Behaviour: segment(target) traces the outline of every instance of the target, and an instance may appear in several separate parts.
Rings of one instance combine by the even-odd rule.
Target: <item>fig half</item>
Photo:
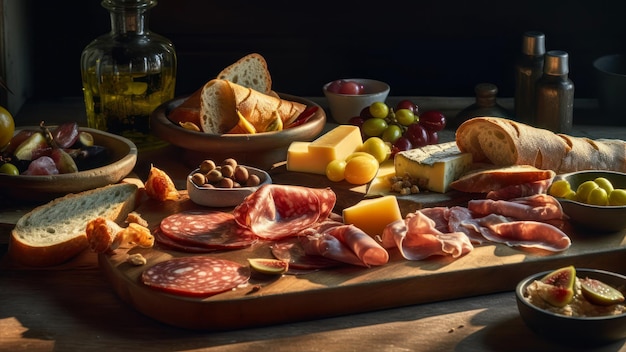
[[[576,278],[576,271],[573,265],[557,269],[544,276],[541,280],[542,283],[550,285],[540,292],[542,298],[550,304],[557,307],[562,307],[570,303],[574,295],[574,285]]]
[[[624,298],[623,294],[618,290],[611,286],[601,281],[590,278],[580,279],[582,293],[585,298],[592,303],[599,305],[611,305],[623,302]]]
[[[251,268],[258,272],[265,274],[271,274],[278,275],[287,272],[288,268],[288,262],[280,260],[275,259],[257,258],[249,258],[248,261]]]

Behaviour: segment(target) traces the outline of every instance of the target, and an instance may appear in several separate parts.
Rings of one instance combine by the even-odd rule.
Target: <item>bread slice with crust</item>
[[[127,215],[135,208],[138,195],[138,186],[130,183],[120,183],[78,193],[67,195],[37,207],[19,219],[11,234],[8,252],[12,259],[24,265],[40,267],[58,265],[74,257],[87,248],[86,226],[89,221],[99,217],[103,217],[122,224]]]
[[[226,80],[253,89],[262,93],[269,94],[272,89],[272,81],[265,58],[261,55],[257,53],[252,53],[243,57],[234,63],[225,68],[218,74],[216,78]]]

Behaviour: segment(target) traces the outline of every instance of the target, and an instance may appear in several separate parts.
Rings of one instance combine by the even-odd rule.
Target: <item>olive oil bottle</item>
[[[140,150],[150,149],[167,144],[150,133],[150,115],[157,106],[174,97],[176,77],[177,61],[175,49],[171,41],[164,37],[150,31],[148,27],[148,11],[158,3],[154,0],[104,0],[101,5],[110,12],[111,31],[97,38],[85,47],[81,56],[81,74],[88,126],[94,128],[123,136],[133,141]]]

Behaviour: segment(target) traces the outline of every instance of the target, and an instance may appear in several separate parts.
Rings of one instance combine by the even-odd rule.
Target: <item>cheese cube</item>
[[[348,125],[340,125],[318,138],[312,142],[308,143],[306,152],[304,149],[306,142],[293,142],[290,146],[287,153],[287,169],[291,171],[314,173],[325,175],[326,167],[330,161],[337,160],[343,160],[349,155],[361,148],[363,143],[360,130],[358,126]]]
[[[394,161],[396,176],[401,177],[407,175],[415,179],[420,179],[420,186],[432,191],[442,193],[447,192],[450,188],[450,183],[457,179],[471,167],[472,161],[472,157],[470,153],[461,153],[458,148],[455,142],[449,142],[440,144],[432,145],[400,152],[396,154]]]
[[[344,209],[342,214],[344,223],[354,225],[373,237],[382,234],[384,228],[389,224],[397,220],[402,220],[402,215],[396,197],[391,195],[376,198],[363,200],[352,206]]]

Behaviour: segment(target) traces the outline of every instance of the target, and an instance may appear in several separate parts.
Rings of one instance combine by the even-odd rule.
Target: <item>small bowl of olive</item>
[[[557,175],[547,192],[559,200],[564,212],[573,224],[587,231],[608,232],[615,232],[626,228],[626,173],[612,171],[592,170],[587,170]]]
[[[269,174],[263,170],[254,167],[243,165],[239,165],[235,159],[229,158],[218,164],[209,159],[202,161],[199,167],[190,172],[186,180],[188,194],[191,200],[195,203],[199,205],[211,207],[233,207],[239,204],[249,195],[255,192],[260,186],[273,183]]]

